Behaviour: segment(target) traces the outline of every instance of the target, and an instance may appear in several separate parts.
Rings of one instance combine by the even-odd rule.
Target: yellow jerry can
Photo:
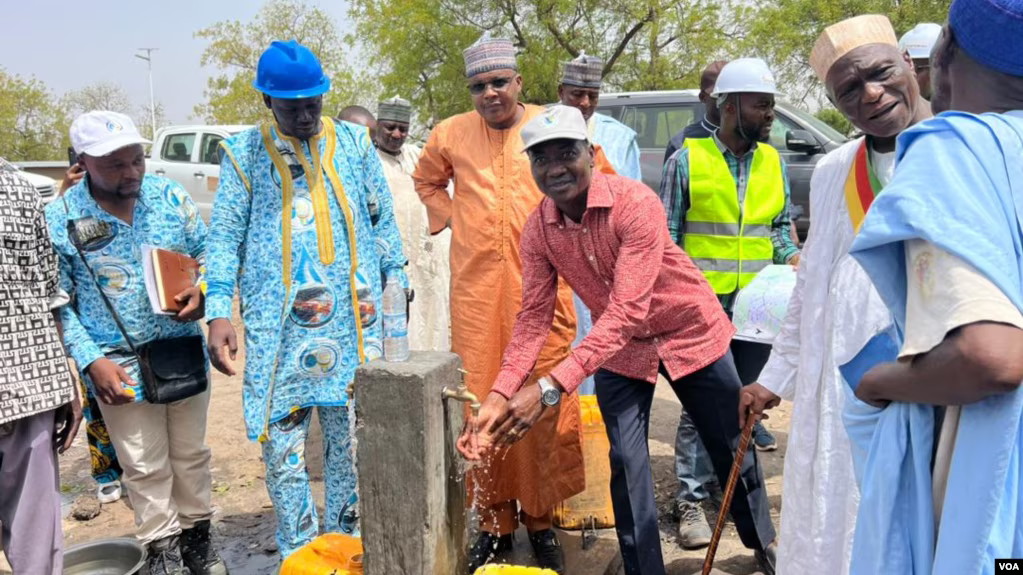
[[[568,530],[597,529],[614,527],[614,518],[610,488],[610,464],[609,457],[610,445],[595,395],[580,395],[579,400],[582,447],[586,488],[583,492],[563,501],[554,508],[553,521],[556,526]]]
[[[279,574],[284,575],[361,575],[363,571],[362,561],[363,553],[363,547],[360,538],[336,533],[329,533],[320,536],[296,551],[283,562]]]
[[[499,564],[488,564],[477,569],[473,575],[557,575],[557,573],[551,570],[534,567],[527,567]]]

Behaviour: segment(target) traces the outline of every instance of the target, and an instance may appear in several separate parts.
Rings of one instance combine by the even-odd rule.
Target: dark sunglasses
[[[496,91],[500,92],[506,90],[513,80],[513,77],[504,77],[500,78],[496,78],[487,82],[473,83],[468,86],[470,93],[474,95],[479,95],[484,93],[489,85],[491,87]]]

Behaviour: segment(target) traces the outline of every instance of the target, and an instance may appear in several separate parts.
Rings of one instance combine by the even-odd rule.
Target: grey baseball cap
[[[576,108],[559,104],[551,107],[542,114],[529,121],[523,128],[521,133],[525,150],[544,142],[559,139],[567,139],[583,141],[588,140],[588,131],[587,124],[581,112]]]

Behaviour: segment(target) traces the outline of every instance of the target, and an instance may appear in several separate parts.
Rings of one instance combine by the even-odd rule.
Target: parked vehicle
[[[219,142],[250,127],[242,125],[229,125],[211,126],[193,125],[191,126],[170,126],[157,131],[146,166],[146,172],[170,178],[180,183],[188,192],[196,203],[202,217],[209,222],[212,211],[213,199],[219,180],[220,167]]]
[[[56,199],[59,188],[59,182],[49,177],[43,175],[25,171],[19,166],[15,165],[18,169],[18,174],[30,182],[39,194],[42,199],[44,205],[50,203]]]
[[[671,138],[690,123],[703,117],[704,109],[698,98],[698,90],[682,90],[601,94],[598,106],[598,112],[615,118],[634,129],[638,134],[643,182],[657,192],[661,181],[665,150]],[[791,104],[778,101],[769,143],[778,150],[787,164],[797,231],[804,239],[810,223],[809,202],[809,186],[812,172],[818,160],[824,155],[847,141],[846,137],[806,112]]]

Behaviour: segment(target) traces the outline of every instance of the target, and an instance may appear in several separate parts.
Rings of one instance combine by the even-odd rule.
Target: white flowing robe
[[[847,575],[859,500],[849,442],[841,417],[847,388],[837,368],[852,358],[871,337],[890,323],[890,315],[865,272],[848,253],[855,236],[845,198],[845,183],[861,141],[861,137],[828,154],[817,166],[811,179],[810,206],[813,222],[802,254],[796,282],[785,320],[758,382],[783,398],[794,402],[785,460],[777,571],[778,575],[798,575],[816,573]]]
[[[451,230],[446,229],[436,235],[430,236],[426,209],[416,193],[412,174],[415,170],[421,151],[417,146],[405,144],[397,156],[377,150],[392,195],[395,217],[409,263],[407,270],[410,285],[415,291],[415,297],[411,304],[408,330],[410,350],[450,351],[450,301],[449,297],[450,275],[449,255]]]

